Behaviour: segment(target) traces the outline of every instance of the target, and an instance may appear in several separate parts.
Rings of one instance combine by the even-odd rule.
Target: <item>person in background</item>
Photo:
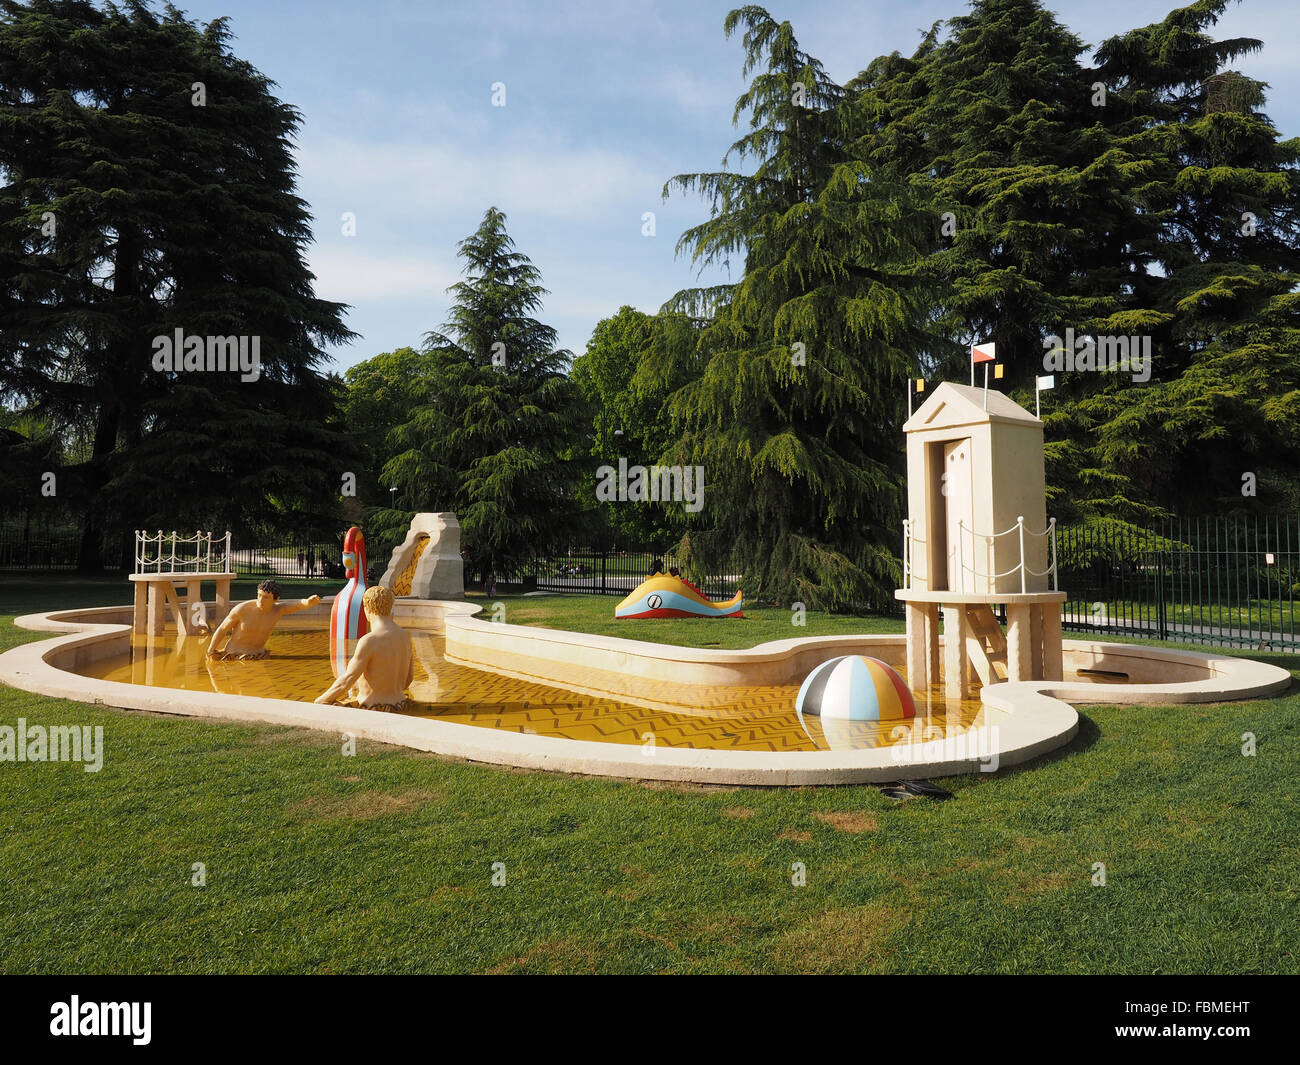
[[[484,583],[484,593],[486,597],[490,598],[496,595],[497,582],[493,571],[489,568],[485,576]]]
[[[304,573],[306,557],[304,552],[300,549],[297,555],[298,572],[300,574]]]
[[[656,558],[652,562],[648,577],[653,577],[664,572],[663,563],[661,559]]]

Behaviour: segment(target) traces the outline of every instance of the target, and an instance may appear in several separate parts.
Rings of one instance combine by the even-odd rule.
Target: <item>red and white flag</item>
[[[988,342],[979,344],[972,345],[971,352],[972,364],[996,361],[995,342]]]

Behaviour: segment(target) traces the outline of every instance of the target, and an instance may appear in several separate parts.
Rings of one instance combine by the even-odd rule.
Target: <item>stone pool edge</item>
[[[977,773],[990,753],[967,754],[964,741],[923,760],[898,757],[900,751],[920,754],[914,744],[854,751],[760,752],[635,746],[523,734],[430,719],[321,706],[297,701],[147,687],[84,677],[53,665],[54,659],[99,657],[130,636],[130,606],[65,610],[19,617],[14,624],[32,630],[60,633],[52,639],[23,644],[0,655],[0,682],[34,693],[92,704],[187,716],[278,724],[335,732],[470,761],[576,774],[711,784],[775,786],[877,783],[902,777],[939,777]],[[1066,682],[1027,682],[991,685],[983,690],[984,706],[998,713],[996,768],[1023,763],[1068,743],[1078,731],[1078,713],[1060,697],[1067,693],[1078,702],[1198,702],[1257,697],[1285,689],[1292,681],[1289,672],[1267,664],[1143,646],[1067,641],[1067,649],[1113,660],[1120,648],[1136,660],[1165,660],[1210,671],[1208,679],[1178,683],[1104,686]],[[448,633],[494,631],[493,641],[513,636],[533,658],[540,645],[587,649],[581,654],[647,657],[680,676],[683,664],[718,666],[730,671],[748,659],[760,663],[804,657],[853,644],[902,645],[903,635],[829,636],[777,641],[742,650],[713,651],[485,622],[469,616],[481,609],[473,603],[399,601],[398,615],[416,619],[446,619]]]

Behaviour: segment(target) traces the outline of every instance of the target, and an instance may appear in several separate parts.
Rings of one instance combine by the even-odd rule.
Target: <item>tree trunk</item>
[[[82,571],[97,571],[103,568],[103,546],[104,524],[100,515],[100,493],[108,478],[107,463],[116,446],[118,423],[117,405],[109,400],[99,409],[91,461],[86,486],[87,492],[85,522],[78,557],[78,569]]]
[[[132,395],[130,374],[139,356],[132,347],[143,340],[134,327],[139,283],[140,252],[128,226],[119,223],[117,227],[118,238],[114,256],[113,287],[110,302],[121,304],[122,310],[116,317],[127,324],[127,328],[110,338],[106,346],[106,373],[98,379],[98,389],[102,397],[97,413],[92,455],[87,476],[85,506],[85,526],[79,551],[78,570],[97,571],[103,568],[104,511],[106,507],[102,492],[110,477],[109,463],[118,445],[119,433],[122,427],[122,402]]]

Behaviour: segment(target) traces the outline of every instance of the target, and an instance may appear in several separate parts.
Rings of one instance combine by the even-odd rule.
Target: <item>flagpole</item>
[[[1053,375],[1046,376],[1035,376],[1035,415],[1041,422],[1041,392],[1045,390],[1049,390],[1053,388],[1055,384],[1055,380]]]
[[[985,361],[984,368],[984,409],[987,413],[988,407],[988,385],[989,363]]]

